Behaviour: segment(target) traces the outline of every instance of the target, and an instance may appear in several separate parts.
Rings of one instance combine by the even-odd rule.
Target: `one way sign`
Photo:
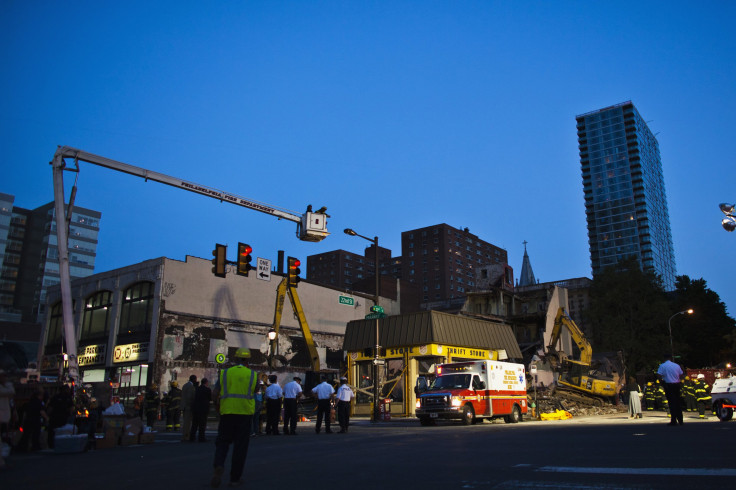
[[[258,257],[257,260],[257,278],[266,281],[270,281],[271,277],[271,266],[272,262],[271,260]]]

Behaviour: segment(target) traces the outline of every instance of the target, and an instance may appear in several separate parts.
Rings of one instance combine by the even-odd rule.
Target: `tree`
[[[683,365],[694,368],[713,367],[727,361],[733,361],[736,350],[736,321],[727,314],[725,304],[721,302],[718,294],[708,288],[705,279],[691,279],[686,275],[676,277],[676,288],[671,304],[672,314],[692,308],[695,312],[691,315],[679,315],[672,319],[672,333],[675,353],[676,357],[680,357]]]
[[[607,268],[593,279],[590,294],[590,305],[586,313],[586,318],[592,332],[592,340],[594,352],[623,350],[629,374],[656,370],[664,353],[669,351],[669,340],[666,321],[669,317],[670,307],[659,277],[652,272],[642,272],[637,259],[627,259]]]

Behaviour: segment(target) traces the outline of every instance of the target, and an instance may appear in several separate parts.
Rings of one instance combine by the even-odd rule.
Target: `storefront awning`
[[[488,349],[504,349],[510,359],[521,359],[522,355],[517,341],[510,326],[505,324],[434,311],[425,311],[403,315],[391,316],[379,320],[379,328],[380,346],[388,348],[432,344],[440,344],[464,347]],[[375,347],[375,320],[355,320],[347,324],[343,348],[347,351],[358,351]]]

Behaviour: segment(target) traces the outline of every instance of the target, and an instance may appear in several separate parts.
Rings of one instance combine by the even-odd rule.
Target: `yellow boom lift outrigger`
[[[296,286],[289,283],[288,276],[283,278],[277,288],[277,293],[273,327],[276,335],[273,341],[277,342],[285,298],[288,293],[291,304],[296,315],[309,352],[313,372],[320,372],[320,362],[316,347],[312,336],[298,295]]]

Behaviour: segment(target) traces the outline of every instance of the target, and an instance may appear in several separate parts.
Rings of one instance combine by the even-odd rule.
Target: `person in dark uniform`
[[[144,402],[147,424],[149,427],[153,427],[155,422],[158,418],[160,406],[160,399],[156,384],[152,384],[146,392]]]
[[[166,427],[166,431],[179,431],[181,427],[180,423],[182,391],[178,387],[178,383],[175,381],[171,381],[170,386],[169,397],[167,409]]]
[[[194,397],[192,404],[192,425],[189,434],[189,441],[194,442],[196,433],[199,432],[198,439],[199,442],[206,442],[205,433],[210,403],[212,396],[212,391],[209,387],[207,378],[202,378],[200,385],[196,387]]]
[[[39,386],[37,390],[33,392],[29,400],[24,407],[23,424],[22,422],[23,435],[18,445],[21,452],[28,450],[28,439],[30,439],[31,447],[31,451],[36,451],[41,450],[40,438],[41,428],[41,421],[43,418],[48,424],[49,418],[45,410],[45,405],[43,401],[44,393],[44,389]]]

